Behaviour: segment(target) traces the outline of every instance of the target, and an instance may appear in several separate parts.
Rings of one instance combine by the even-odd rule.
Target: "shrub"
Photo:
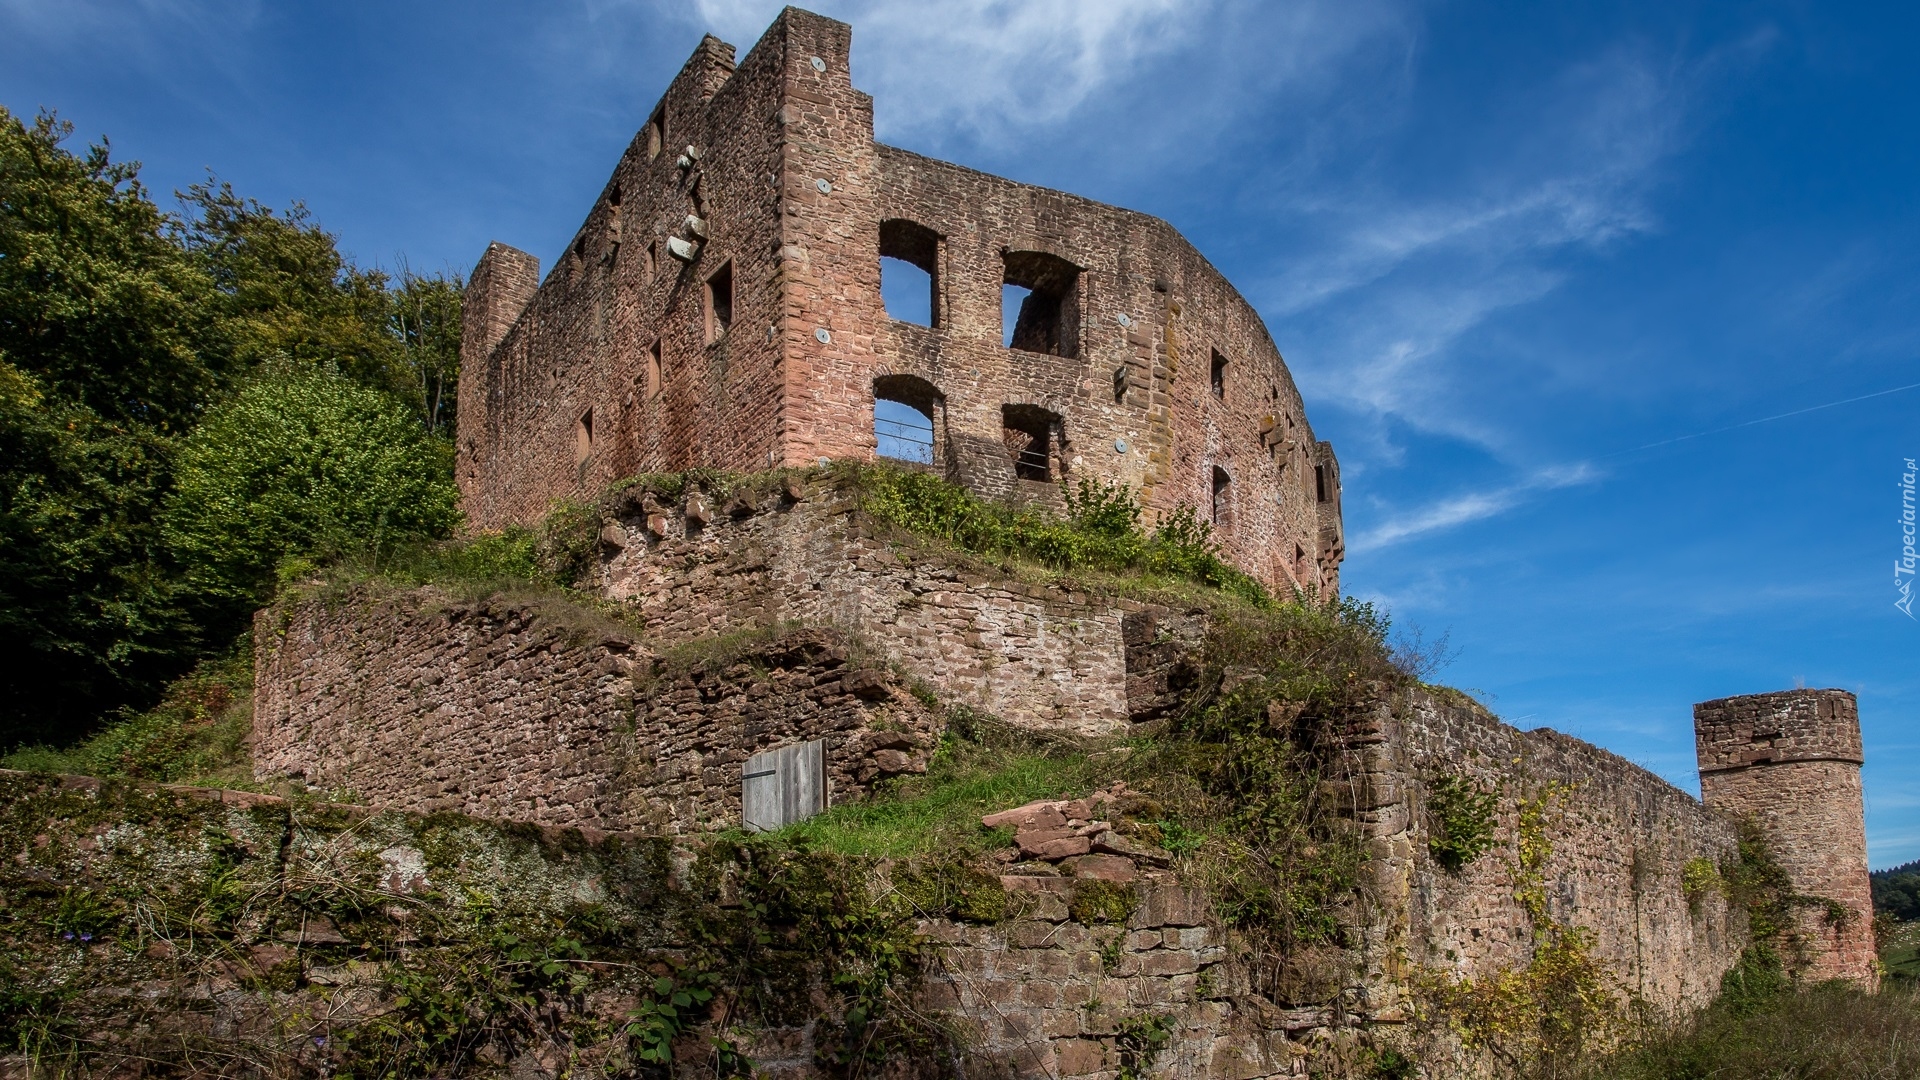
[[[1430,852],[1449,872],[1456,873],[1491,847],[1494,839],[1496,796],[1468,779],[1457,775],[1446,775],[1435,779],[1429,786],[1428,808],[1430,835],[1428,843]]]
[[[401,404],[328,370],[280,371],[255,380],[210,413],[186,440],[180,458],[176,484],[164,511],[164,527],[174,554],[187,565],[187,580],[216,608],[238,616],[264,599],[281,562],[291,557],[391,551],[399,543],[448,535],[457,520],[457,493],[452,482],[448,446],[429,438]]]
[[[1721,887],[1720,872],[1710,859],[1695,856],[1684,865],[1681,878],[1682,890],[1690,908],[1695,910],[1708,894]]]

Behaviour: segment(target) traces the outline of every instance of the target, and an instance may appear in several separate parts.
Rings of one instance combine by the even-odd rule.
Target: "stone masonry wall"
[[[1351,737],[1362,765],[1350,785],[1355,813],[1372,840],[1375,886],[1382,909],[1374,919],[1368,964],[1381,987],[1405,978],[1404,961],[1459,977],[1479,977],[1526,964],[1532,953],[1532,922],[1516,897],[1520,800],[1543,800],[1551,855],[1540,872],[1550,918],[1564,925],[1586,927],[1593,932],[1593,955],[1607,965],[1619,988],[1665,1010],[1701,1007],[1718,993],[1720,979],[1747,943],[1744,919],[1716,889],[1688,901],[1680,880],[1688,860],[1699,857],[1720,865],[1736,848],[1736,824],[1667,782],[1618,756],[1546,728],[1522,732],[1468,702],[1450,702],[1418,690]],[[1445,776],[1461,776],[1500,796],[1495,847],[1453,875],[1428,852],[1430,785]]]
[[[876,384],[907,388],[933,424],[933,457],[951,477],[986,495],[1054,500],[1056,484],[1015,475],[1006,409],[1052,418],[1051,481],[1089,477],[1132,485],[1156,517],[1187,505],[1213,521],[1227,557],[1274,588],[1335,592],[1344,551],[1337,461],[1308,425],[1302,400],[1263,321],[1231,284],[1164,220],[1013,182],[874,143],[872,99],[851,85],[851,27],[788,7],[737,66],[732,45],[704,38],[625,152],[567,250],[536,290],[533,257],[495,243],[475,270],[463,343],[458,474],[469,519],[479,529],[537,521],[557,499],[586,497],[622,476],[707,466],[741,472],[876,455]],[[1002,284],[1040,262],[1064,277],[1059,340],[1008,347],[1003,331]],[[932,326],[891,318],[880,295],[883,228],[912,231],[932,280]],[[712,297],[720,281],[730,281],[730,322]]]
[[[1196,640],[1199,623],[1189,615],[1056,584],[1030,584],[922,552],[900,550],[858,520],[851,498],[818,481],[809,487],[796,477],[779,487],[723,501],[697,492],[670,501],[638,487],[623,496],[603,537],[602,587],[609,598],[630,605],[652,640],[669,643],[748,628],[792,622],[843,628],[905,667],[949,702],[977,707],[1015,725],[1096,735],[1125,730],[1131,722],[1159,716],[1180,686],[1180,659],[1165,647],[1169,641]]]
[[[1697,746],[1704,802],[1732,816],[1754,819],[1767,837],[1774,859],[1787,873],[1799,893],[1838,905],[1837,910],[1817,901],[1796,911],[1799,933],[1810,963],[1810,979],[1846,978],[1869,986],[1877,983],[1877,954],[1874,940],[1860,769],[1864,758],[1854,695],[1841,690],[1797,690],[1708,701],[1695,706]]]
[[[389,596],[309,601],[262,612],[256,619],[254,771],[261,781],[292,778],[322,791],[345,790],[374,805],[419,812],[451,810],[488,818],[613,831],[686,831],[739,824],[742,763],[754,752],[825,737],[833,802],[855,797],[883,775],[922,770],[935,734],[928,711],[888,671],[855,662],[843,637],[831,632],[798,630],[742,645],[715,659],[675,669],[614,625],[593,625],[558,600],[500,598],[469,604],[427,588]]]

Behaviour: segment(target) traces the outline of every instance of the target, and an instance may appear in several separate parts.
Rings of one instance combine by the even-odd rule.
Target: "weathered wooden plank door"
[[[771,831],[812,816],[825,809],[829,795],[825,759],[825,740],[818,740],[761,752],[751,756],[744,766],[742,782],[743,825],[750,831]]]

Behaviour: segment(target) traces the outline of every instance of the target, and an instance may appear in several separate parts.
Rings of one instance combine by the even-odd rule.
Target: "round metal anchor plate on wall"
[[[817,56],[812,56],[809,61],[810,66],[817,72],[825,72],[827,69],[827,63],[821,58]]]
[[[1114,449],[1116,453],[1123,454],[1127,453],[1129,449],[1129,443],[1124,439],[1116,439],[1114,442]]]
[[[823,344],[830,344],[832,340],[830,332],[825,328],[816,328],[814,335],[817,341]]]
[[[815,180],[815,188],[822,194],[830,194],[833,189],[829,181],[822,179]]]

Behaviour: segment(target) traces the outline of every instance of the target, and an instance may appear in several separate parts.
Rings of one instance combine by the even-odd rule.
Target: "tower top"
[[[1831,761],[1862,765],[1863,753],[1855,695],[1840,689],[1798,689],[1771,693],[1731,697],[1699,703],[1694,708],[1698,768],[1702,775],[1786,762]]]

